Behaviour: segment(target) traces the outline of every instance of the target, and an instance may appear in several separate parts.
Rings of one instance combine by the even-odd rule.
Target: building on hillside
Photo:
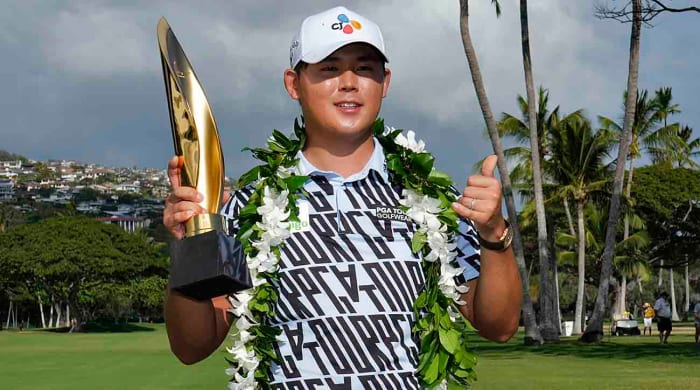
[[[19,175],[18,174],[15,170],[7,168],[0,168],[0,177],[8,179],[12,179],[17,177]]]
[[[11,201],[15,199],[14,184],[11,180],[0,180],[0,201]]]
[[[98,221],[109,224],[115,224],[119,226],[126,231],[132,233],[139,229],[145,229],[148,225],[149,221],[147,219],[136,217],[131,217],[116,215],[110,216],[97,218]]]
[[[20,169],[22,165],[22,161],[20,160],[17,160],[13,161],[0,161],[0,168],[16,169]]]
[[[134,182],[132,183],[125,183],[119,184],[115,186],[114,190],[120,192],[125,192],[136,193],[140,191],[141,187],[139,182]]]

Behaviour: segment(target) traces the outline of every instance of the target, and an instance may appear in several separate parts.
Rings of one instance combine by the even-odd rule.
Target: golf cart
[[[625,318],[623,319],[613,320],[610,331],[612,336],[633,335],[641,335],[637,320]]]

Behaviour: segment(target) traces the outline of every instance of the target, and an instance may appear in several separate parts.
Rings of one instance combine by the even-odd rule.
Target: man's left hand
[[[461,217],[471,219],[475,224],[480,236],[489,241],[498,241],[501,237],[505,229],[505,222],[501,212],[502,194],[502,188],[499,181],[495,176],[494,173],[498,159],[496,155],[490,155],[483,162],[480,174],[470,176],[460,198],[451,206]]]

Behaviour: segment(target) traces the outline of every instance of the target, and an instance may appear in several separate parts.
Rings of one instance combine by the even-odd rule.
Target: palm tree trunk
[[[617,224],[620,213],[620,199],[624,178],[625,162],[628,155],[632,135],[631,131],[636,107],[636,99],[638,87],[639,55],[642,15],[642,0],[632,0],[633,14],[632,30],[630,40],[630,51],[626,103],[623,130],[620,136],[620,145],[618,151],[617,163],[613,186],[613,192],[610,202],[609,215],[607,224],[605,246],[602,260],[600,280],[596,299],[592,315],[581,341],[591,342],[600,340],[603,335],[603,322],[608,301],[609,281],[612,271],[612,265],[615,249]]]
[[[626,310],[626,286],[627,284],[626,275],[622,275],[621,288],[617,291],[618,296],[615,300],[619,303],[613,309],[613,317],[620,317],[622,313]],[[631,192],[633,175],[634,167],[633,169],[634,156],[630,156],[628,175],[626,186],[625,195],[629,201],[631,197]],[[629,239],[630,222],[629,218],[631,213],[626,212],[624,222],[623,240]]]
[[[658,285],[657,287],[661,288],[662,286],[662,273],[664,264],[664,260],[662,258],[660,261],[659,275],[658,280]]]
[[[671,305],[672,322],[673,321],[678,321],[680,320],[677,312],[676,299],[675,289],[674,282],[674,275],[673,268],[669,268],[670,282]]]
[[[578,275],[577,294],[575,310],[574,325],[572,334],[582,334],[583,305],[585,282],[585,237],[584,214],[584,200],[577,200],[577,214],[578,236],[577,254],[578,256]]]
[[[542,344],[542,337],[536,322],[536,318],[529,292],[529,279],[527,273],[527,268],[524,258],[522,239],[518,223],[511,183],[495,121],[490,106],[479,68],[477,56],[471,40],[469,25],[468,0],[460,0],[460,28],[463,45],[469,66],[472,79],[480,106],[484,117],[494,150],[498,157],[498,167],[503,187],[504,197],[511,226],[514,235],[512,244],[522,283],[523,301],[522,309],[525,328],[525,344]]]
[[[555,324],[558,324],[559,336],[563,333],[561,316],[558,271],[558,265],[557,263],[554,222],[550,215],[547,219],[547,223],[548,243],[550,263],[553,275],[554,282],[553,286],[554,292],[554,312],[555,316],[554,320]]]
[[[626,275],[622,274],[622,281],[620,291],[620,313],[624,313],[626,310],[627,305],[626,304],[627,279]]]
[[[546,219],[544,204],[544,198],[542,186],[542,177],[536,109],[537,105],[535,97],[529,40],[529,33],[527,9],[527,0],[520,0],[521,39],[528,107],[528,121],[530,133],[531,156],[537,223],[537,236],[540,271],[540,304],[544,309],[541,315],[551,317],[547,322],[557,324],[557,326],[542,326],[541,330],[544,341],[559,341],[560,326],[556,319],[556,312],[550,272],[550,259],[548,253],[548,247]]]
[[[576,232],[574,226],[572,217],[568,201],[568,197],[564,196],[563,201],[564,208],[566,215],[569,227],[569,231],[571,235],[572,236],[576,236]]]

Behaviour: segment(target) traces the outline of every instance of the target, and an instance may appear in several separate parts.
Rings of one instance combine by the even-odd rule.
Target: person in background
[[[672,326],[670,304],[668,301],[668,295],[666,292],[662,292],[656,300],[653,308],[656,314],[657,320],[657,328],[659,332],[660,343],[666,344],[672,330]]]
[[[652,333],[652,321],[655,314],[654,310],[648,302],[645,302],[643,306],[643,318],[644,324],[643,335],[646,335],[647,329],[649,330],[649,334],[651,337]]]

